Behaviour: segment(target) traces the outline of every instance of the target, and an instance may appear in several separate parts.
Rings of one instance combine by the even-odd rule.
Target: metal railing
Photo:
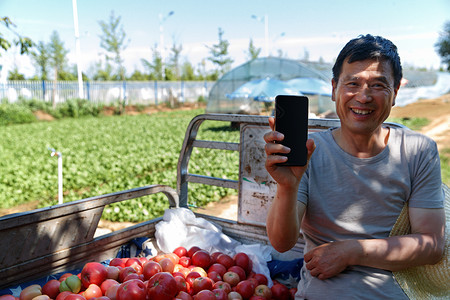
[[[119,101],[124,101],[128,104],[158,105],[159,103],[168,102],[175,100],[178,102],[193,102],[197,101],[199,97],[207,98],[210,89],[214,82],[206,81],[107,81],[85,81],[83,84],[83,94],[81,98],[89,100],[95,103],[104,104],[110,104]],[[79,98],[78,82],[74,81],[7,81],[0,84],[0,100],[6,99],[11,103],[16,102],[19,98],[40,100],[59,103],[71,99]]]

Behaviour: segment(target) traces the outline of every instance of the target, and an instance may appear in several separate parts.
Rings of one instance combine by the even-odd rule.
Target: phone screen
[[[291,152],[287,154],[279,154],[287,156],[288,160],[280,165],[293,166],[304,166],[307,162],[307,151],[306,144],[308,132],[308,112],[309,102],[308,98],[304,96],[284,95],[278,95],[275,99],[275,130],[284,134],[284,140],[280,142],[291,149]]]

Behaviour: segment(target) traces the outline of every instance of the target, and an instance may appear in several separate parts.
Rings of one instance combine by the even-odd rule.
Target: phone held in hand
[[[278,95],[275,99],[275,130],[283,134],[285,139],[279,143],[290,148],[292,150],[287,154],[280,154],[288,157],[287,161],[278,165],[289,166],[304,166],[307,162],[307,151],[306,144],[308,133],[308,126],[309,100],[306,96],[284,95]]]

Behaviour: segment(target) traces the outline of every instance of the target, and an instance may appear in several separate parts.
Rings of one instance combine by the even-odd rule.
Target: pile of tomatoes
[[[79,274],[66,273],[59,278],[48,281],[44,286],[36,285],[29,286],[22,291],[19,298],[8,295],[0,296],[0,300],[90,300],[171,300],[175,299],[186,300],[288,300],[294,300],[295,288],[290,289],[275,280],[272,288],[268,288],[268,280],[265,275],[252,272],[253,263],[247,254],[240,252],[232,257],[225,253],[218,252],[210,253],[195,246],[188,250],[183,247],[178,247],[171,253],[160,254],[151,258],[140,257],[124,258],[115,258],[111,260],[108,266],[95,262],[88,262]]]

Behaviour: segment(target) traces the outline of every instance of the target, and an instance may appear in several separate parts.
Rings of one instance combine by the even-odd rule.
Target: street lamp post
[[[164,80],[165,74],[165,66],[164,68],[165,60],[165,56],[164,39],[164,35],[163,24],[167,19],[168,18],[174,14],[174,11],[170,11],[164,18],[162,14],[159,14],[159,20],[160,42],[160,51],[162,63],[162,75]]]
[[[78,23],[77,2],[76,0],[72,0],[73,8],[73,12],[74,26],[75,34],[76,52],[77,66],[78,86],[79,98],[82,99],[84,98],[83,86],[82,71],[80,64],[80,57],[81,53],[80,46],[79,34]]]
[[[259,17],[255,15],[250,16],[252,17],[252,18],[264,23],[264,38],[265,42],[264,49],[265,56],[268,57],[269,55],[269,48],[270,50],[269,41],[269,33],[268,16],[266,13],[263,17]]]

